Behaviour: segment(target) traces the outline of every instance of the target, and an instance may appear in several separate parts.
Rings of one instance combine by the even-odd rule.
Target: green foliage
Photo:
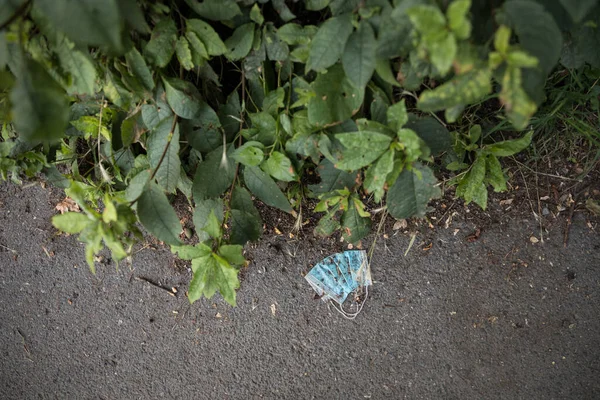
[[[506,190],[506,179],[499,160],[527,148],[532,132],[517,139],[493,143],[474,122],[476,110],[487,109],[487,122],[503,128],[505,134],[541,125],[535,114],[544,101],[544,82],[558,64],[597,80],[600,61],[599,7],[597,0],[542,2],[519,0],[498,1],[496,10],[486,10],[470,0],[437,1],[245,0],[165,0],[154,2],[143,0],[37,0],[22,7],[12,0],[0,9],[0,178],[16,181],[41,173],[72,196],[84,212],[56,216],[52,221],[61,231],[79,234],[92,269],[95,255],[106,245],[117,261],[129,256],[138,220],[148,233],[171,246],[180,257],[191,261],[194,275],[189,292],[190,302],[219,293],[234,305],[239,269],[245,264],[241,246],[260,237],[263,227],[256,201],[301,218],[306,196],[319,200],[314,212],[323,213],[314,233],[327,236],[339,231],[346,242],[358,242],[370,232],[371,218],[365,205],[383,202],[394,218],[424,217],[429,200],[441,194],[434,173],[434,157],[444,155],[449,170],[456,171],[457,196],[486,207],[488,184],[498,191]],[[197,245],[183,244],[181,222],[171,202],[179,192],[192,204]]]

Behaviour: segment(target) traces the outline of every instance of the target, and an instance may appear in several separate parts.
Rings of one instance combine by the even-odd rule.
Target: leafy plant
[[[531,133],[513,142],[484,143],[473,125],[469,134],[450,134],[447,128],[460,133],[472,125],[472,116],[485,105],[491,122],[504,131],[527,129],[544,98],[544,83],[559,61],[565,67],[597,75],[599,28],[592,23],[600,14],[598,2],[495,0],[490,2],[415,0],[312,0],[288,2],[281,0],[115,0],[74,2],[67,0],[0,0],[0,116],[3,125],[0,146],[0,176],[18,181],[23,174],[30,177],[40,172],[75,199],[84,213],[56,216],[52,222],[63,232],[80,233],[92,271],[95,256],[106,244],[117,261],[130,255],[138,220],[147,232],[171,246],[174,253],[191,261],[194,275],[189,292],[190,302],[217,292],[234,305],[240,267],[244,265],[242,246],[261,237],[263,226],[256,200],[296,217],[300,227],[308,197],[319,200],[314,212],[323,212],[315,233],[328,236],[339,230],[346,241],[357,242],[371,231],[369,204],[384,202],[390,214],[398,219],[425,215],[428,201],[441,193],[434,174],[434,156],[455,156],[457,194],[485,207],[486,183],[501,191],[506,183],[497,158],[517,151],[529,144]],[[184,244],[181,224],[171,202],[176,194],[184,195],[192,206],[197,244]],[[317,181],[307,184],[316,170]]]

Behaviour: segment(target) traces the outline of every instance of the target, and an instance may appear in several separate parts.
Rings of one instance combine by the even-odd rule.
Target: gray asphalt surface
[[[410,236],[392,231],[378,241],[372,263],[374,286],[361,314],[350,322],[314,296],[303,275],[313,263],[330,254],[332,243],[311,238],[293,242],[272,235],[247,249],[251,262],[238,293],[238,308],[230,308],[218,295],[190,306],[184,294],[190,275],[172,268],[173,258],[168,250],[143,250],[136,255],[132,265],[102,265],[94,277],[85,264],[83,246],[73,237],[58,236],[49,221],[59,196],[37,186],[25,188],[0,183],[0,399],[352,399],[592,399],[600,397],[600,235],[588,226],[585,214],[576,213],[567,250],[562,247],[563,222],[552,223],[544,243],[531,243],[529,236],[539,234],[537,222],[508,215],[485,229],[474,243],[465,239],[476,227],[473,221],[456,218],[451,227],[421,232],[405,258]],[[180,289],[178,298],[136,277],[142,276]]]

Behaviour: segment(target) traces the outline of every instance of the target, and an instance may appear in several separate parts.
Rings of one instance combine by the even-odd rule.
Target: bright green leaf
[[[256,23],[256,24],[261,25],[264,23],[264,18],[262,14],[261,10],[258,4],[255,3],[251,9],[250,14],[250,19]]]
[[[198,243],[198,244],[194,246],[186,245],[172,245],[171,248],[172,253],[177,253],[179,257],[184,260],[192,260],[198,258],[208,257],[212,252],[210,247],[202,243]]]
[[[233,267],[223,258],[213,253],[211,256],[199,258],[192,260],[193,276],[188,292],[188,298],[191,304],[203,296],[210,299],[218,290],[226,301],[232,306],[236,306],[236,294],[235,290],[239,287],[238,270]]]
[[[448,24],[450,28],[454,33],[458,39],[465,39],[469,38],[471,31],[471,24],[468,18],[469,10],[471,6],[471,0],[456,0],[451,2],[448,8],[447,12]]]
[[[290,160],[287,156],[279,152],[275,151],[270,154],[268,159],[261,165],[262,170],[269,174],[274,178],[278,180],[288,182],[297,180],[298,178]]]
[[[220,238],[222,236],[221,225],[220,221],[215,214],[214,210],[210,212],[210,213],[202,230],[204,230],[211,238],[216,239]]]
[[[176,54],[179,61],[182,67],[187,70],[190,70],[194,68],[194,64],[192,60],[192,54],[190,49],[190,45],[188,41],[184,36],[180,36],[176,44]]]
[[[408,121],[408,115],[404,98],[400,102],[396,103],[388,108],[386,113],[388,126],[389,126],[396,132],[405,125]]]
[[[264,158],[264,154],[262,148],[264,147],[262,143],[254,141],[246,142],[246,143],[235,150],[232,156],[235,161],[247,166],[258,166],[262,162]]]
[[[70,234],[74,234],[79,233],[89,225],[94,222],[86,215],[81,213],[72,212],[68,212],[63,214],[52,216],[52,223],[56,229]]]
[[[485,151],[497,157],[502,157],[511,156],[523,150],[528,147],[531,142],[533,135],[533,131],[531,130],[522,137],[518,139],[509,140],[501,141],[485,147]]]
[[[357,132],[351,132],[336,134],[335,136],[342,144],[345,148],[342,152],[340,159],[336,160],[335,164],[336,168],[350,171],[357,170],[370,164],[386,151],[389,147],[391,140],[390,136],[378,132],[370,131],[361,131]]]
[[[360,215],[362,210],[359,210],[359,205],[352,202],[342,216],[341,221],[343,238],[349,243],[355,243],[357,242],[369,234],[371,230],[371,219],[368,217],[364,217]]]
[[[75,49],[69,41],[64,39],[61,45],[56,49],[62,68],[70,74],[72,78],[72,83],[67,89],[69,94],[74,95],[82,94],[91,95],[95,94],[97,75],[95,65],[89,56],[83,52]]]
[[[523,88],[523,83],[521,69],[512,67],[506,69],[502,82],[502,88],[499,97],[503,105],[508,118],[516,130],[521,130],[526,128],[530,119],[537,110],[537,105],[532,101]]]
[[[243,247],[240,245],[221,245],[218,250],[218,254],[225,259],[232,265],[241,265],[245,264],[246,260],[243,256]]]
[[[421,93],[417,106],[424,111],[438,111],[462,104],[471,104],[478,101],[491,92],[492,88],[491,83],[491,72],[487,69],[480,69],[456,76],[454,78],[432,90],[426,90]]]

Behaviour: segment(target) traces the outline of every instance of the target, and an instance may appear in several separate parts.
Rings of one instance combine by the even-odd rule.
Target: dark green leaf
[[[582,21],[589,12],[598,2],[598,0],[580,0],[576,1],[568,0],[560,0],[560,2],[570,15],[574,22],[578,23]]]
[[[267,205],[278,208],[285,212],[292,213],[293,210],[288,200],[271,177],[257,167],[245,167],[244,172],[244,181],[249,190]]]
[[[340,16],[331,18],[321,25],[311,44],[309,56],[306,65],[306,71],[310,70],[321,71],[335,64],[342,55],[346,43],[353,30],[351,14],[345,14]]]
[[[132,202],[138,199],[144,191],[150,179],[151,174],[151,170],[142,170],[130,180],[125,192],[125,201]]]
[[[396,219],[404,219],[415,216],[419,217],[423,217],[426,212],[429,200],[440,196],[441,192],[440,187],[433,186],[438,182],[430,168],[419,163],[414,163],[412,171],[407,169],[403,171],[389,190],[387,196],[387,204],[389,213]]]
[[[275,29],[269,26],[265,29],[264,40],[266,47],[266,52],[269,60],[276,61],[282,61],[286,60],[289,56],[289,48],[287,44],[277,36]]]
[[[73,95],[81,94],[94,95],[96,87],[97,73],[93,62],[87,54],[75,49],[69,41],[65,39],[56,49],[62,68],[70,74],[72,78],[72,82],[67,89],[69,93]]]
[[[198,19],[188,19],[186,22],[187,30],[196,34],[206,47],[209,55],[218,56],[227,53],[227,48],[215,30],[210,25],[203,21]]]
[[[69,113],[68,101],[63,90],[44,69],[41,65],[34,61],[27,60],[16,85],[11,92],[10,99],[13,106],[12,113],[13,121],[19,134],[27,141],[42,140],[54,140],[63,136],[68,123]]]
[[[144,49],[144,54],[147,60],[159,68],[164,68],[170,61],[174,53],[177,39],[177,29],[173,20],[169,16],[157,23],[152,32],[151,38],[150,40]]]
[[[196,0],[185,0],[188,5],[197,13],[201,16],[207,19],[216,21],[231,20],[236,16],[241,14],[241,11],[235,0],[205,0],[200,3]]]
[[[405,128],[413,130],[420,138],[424,140],[434,156],[445,151],[449,150],[452,144],[452,139],[446,127],[440,124],[437,120],[432,117],[426,117],[417,119],[411,120],[405,125]]]
[[[159,168],[156,172],[155,177],[161,187],[166,191],[170,193],[174,193],[179,182],[181,165],[179,154],[180,145],[179,142],[179,127],[176,123],[175,128],[172,132],[173,120],[169,118],[161,121],[149,135],[147,143],[148,157],[151,167],[154,169]],[[162,157],[162,164],[158,165],[161,160]],[[163,159],[163,153],[165,154]]]
[[[179,78],[163,78],[163,82],[165,86],[166,96],[168,103],[176,114],[182,118],[191,119],[195,117],[198,114],[202,107],[202,101],[199,93],[195,86],[190,82],[178,79]]]
[[[247,56],[251,49],[254,39],[254,31],[255,23],[247,23],[237,28],[229,38],[224,42],[228,50],[225,56],[229,59],[235,61]]]
[[[362,203],[358,204],[354,201],[350,201],[349,208],[343,213],[341,221],[343,238],[349,243],[355,243],[357,242],[369,234],[371,229],[371,219],[360,215],[359,207],[362,207]]]
[[[210,238],[209,234],[205,230],[205,226],[207,225],[210,215],[214,214],[219,224],[222,223],[224,217],[223,212],[224,207],[223,200],[219,198],[215,199],[195,200],[195,205],[193,217],[193,220],[197,235],[200,242],[204,242]]]
[[[121,16],[117,0],[107,0],[100,2],[93,0],[37,0],[35,4],[53,24],[53,26],[65,33],[71,40],[79,44],[97,46],[106,46],[117,52],[122,52],[121,29]]]
[[[351,132],[336,134],[335,136],[342,144],[345,148],[342,152],[341,158],[336,161],[335,166],[339,169],[354,171],[366,166],[370,164],[374,161],[389,148],[390,143],[392,139],[390,136],[377,132],[371,131],[360,131],[358,132]]]
[[[375,35],[369,22],[363,20],[356,31],[349,36],[342,57],[342,63],[347,77],[356,87],[365,87],[370,80],[376,65],[376,42]]]
[[[349,173],[340,169],[335,168],[334,164],[330,161],[326,159],[323,159],[317,168],[318,173],[321,181],[319,184],[309,185],[309,189],[316,195],[332,192],[332,191],[345,188],[350,189],[355,186],[357,177],[356,174]]]
[[[182,229],[179,219],[168,199],[159,186],[151,181],[137,201],[137,213],[140,221],[146,229],[160,240],[172,245],[180,245],[179,235]]]
[[[288,6],[286,5],[285,0],[271,0],[273,7],[279,15],[279,17],[285,22],[287,22],[297,17],[290,11],[290,10]]]
[[[186,136],[189,144],[195,149],[203,153],[209,153],[222,145],[223,141],[223,135],[220,130],[221,124],[216,112],[207,104],[201,101],[200,109],[193,119],[189,120],[185,120],[181,122],[182,129]]]
[[[307,0],[306,3],[306,9],[308,10],[315,11],[319,11],[323,9],[328,6],[331,0]]]
[[[74,234],[79,233],[89,225],[94,222],[86,215],[81,213],[73,212],[68,212],[63,214],[52,216],[52,223],[57,229],[70,234]]]
[[[137,77],[146,89],[150,91],[154,89],[155,85],[154,80],[152,74],[145,61],[143,57],[134,46],[125,56],[129,69],[133,76]]]
[[[224,155],[222,146],[208,154],[205,160],[199,164],[195,175],[193,187],[193,197],[195,201],[202,200],[208,198],[217,198],[231,186],[234,177],[235,168],[231,154]],[[230,147],[228,154],[232,151]]]
[[[336,124],[349,118],[358,111],[363,101],[364,95],[364,89],[358,89],[349,81],[345,74],[341,65],[335,65],[329,69],[327,73],[318,75],[317,79],[311,85],[316,95],[310,99],[308,106],[308,118],[310,124],[320,127],[324,127]]]
[[[231,229],[230,242],[237,244],[244,244],[249,241],[254,241],[258,239],[262,233],[262,222],[259,214],[253,203],[250,195],[247,190],[240,187],[236,187],[233,192],[231,202]]]

